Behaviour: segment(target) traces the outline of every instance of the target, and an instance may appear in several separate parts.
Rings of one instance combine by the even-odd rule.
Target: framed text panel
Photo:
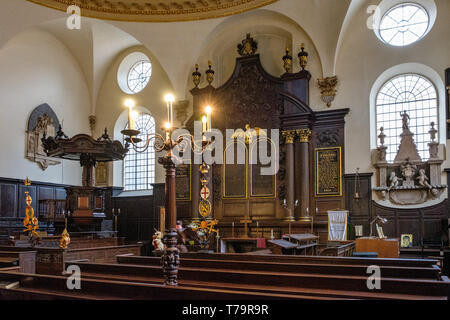
[[[191,165],[189,164],[183,164],[176,167],[176,200],[178,200],[183,201],[181,200],[190,201],[191,199]]]
[[[333,147],[329,148],[319,148],[315,149],[315,197],[342,196],[342,166],[341,164],[342,160],[341,147]]]

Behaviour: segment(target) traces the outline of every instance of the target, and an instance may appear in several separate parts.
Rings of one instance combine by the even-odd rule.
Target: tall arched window
[[[400,112],[406,111],[410,117],[409,127],[414,134],[414,139],[420,155],[423,160],[427,160],[429,157],[428,144],[430,140],[429,130],[431,121],[435,123],[435,128],[439,128],[438,121],[438,103],[436,90],[433,84],[426,78],[420,75],[414,74],[403,74],[393,78],[384,84],[379,91],[376,100],[376,126],[378,135],[380,127],[383,127],[386,135],[385,144],[388,148],[386,158],[387,162],[392,162],[397,152],[400,141],[400,135],[402,132],[402,123]]]
[[[153,146],[153,141],[151,141],[147,150],[142,153],[137,152],[131,147],[124,160],[124,191],[147,190],[151,190],[152,186],[151,184],[155,182],[155,152]],[[147,139],[147,135],[151,135],[155,133],[155,120],[150,114],[141,114],[136,121],[136,127],[141,133],[137,136],[143,141],[137,144],[139,146],[143,146],[143,145]]]

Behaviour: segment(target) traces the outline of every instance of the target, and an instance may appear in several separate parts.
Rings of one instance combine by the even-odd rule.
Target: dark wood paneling
[[[389,237],[399,237],[403,234],[413,234],[413,246],[420,246],[423,240],[438,240],[442,239],[444,243],[448,243],[447,221],[450,216],[449,211],[448,198],[436,205],[420,208],[398,208],[386,207],[379,204],[372,200],[371,179],[373,174],[360,174],[361,188],[361,195],[362,199],[358,200],[354,199],[355,174],[345,175],[346,209],[350,211],[349,226],[349,235],[352,240],[354,237],[354,225],[364,225],[364,236],[370,235],[369,222],[378,215],[387,219],[389,221],[383,227],[385,235]],[[372,234],[376,235],[375,227]]]
[[[17,185],[8,183],[0,184],[0,217],[12,218],[16,216],[17,212]]]
[[[159,211],[155,210],[154,196],[128,197],[121,196],[112,198],[112,208],[114,208],[116,213],[119,208],[120,210],[120,214],[118,218],[118,229],[120,237],[125,237],[128,242],[139,241],[151,241],[155,228],[159,230]]]

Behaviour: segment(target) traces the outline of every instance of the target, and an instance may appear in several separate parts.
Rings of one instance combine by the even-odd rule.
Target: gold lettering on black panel
[[[247,148],[237,143],[233,143],[226,148],[224,157],[225,163],[223,166],[224,170],[223,189],[223,198],[235,198],[242,199],[247,198],[247,165],[245,160],[247,157]],[[227,148],[234,148],[234,160],[230,162],[226,160],[227,154]],[[241,152],[241,156],[244,155],[244,163],[239,165],[238,156],[238,152]],[[225,164],[228,162],[232,163],[234,164]]]
[[[191,199],[191,165],[187,164],[183,164],[176,167],[176,199],[179,200],[185,200],[190,201]]]
[[[277,154],[271,142],[262,138],[258,144],[252,144],[250,147],[250,154],[249,159],[250,163],[255,163],[250,165],[250,180],[251,197],[268,198],[276,198],[276,175],[263,175],[260,173],[266,173],[271,172],[271,162],[268,162],[269,159],[276,160]],[[265,158],[264,162],[261,160]],[[266,147],[263,150],[262,147]],[[263,164],[261,163],[267,163],[269,164]]]
[[[332,148],[321,148],[315,149],[315,184],[316,188],[315,193],[316,196],[342,196],[342,183],[341,160],[341,147],[334,147]]]

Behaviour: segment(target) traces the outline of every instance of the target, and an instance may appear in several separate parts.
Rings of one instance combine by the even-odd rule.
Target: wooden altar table
[[[234,252],[232,251],[235,249],[229,250],[233,248],[233,244],[236,244],[241,246],[245,245],[249,246],[249,245],[259,249],[265,249],[266,247],[266,239],[264,238],[246,238],[232,237],[229,237],[225,238],[221,238],[220,241],[220,253]]]
[[[399,239],[394,238],[392,239],[382,239],[374,237],[363,237],[356,239],[356,243],[355,252],[378,252],[378,258],[399,258]]]

